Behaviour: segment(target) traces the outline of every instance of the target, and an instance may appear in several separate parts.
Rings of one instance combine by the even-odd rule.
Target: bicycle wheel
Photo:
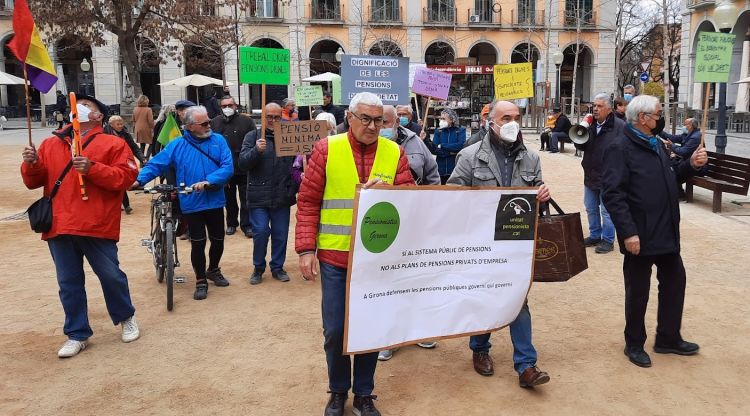
[[[162,283],[164,279],[164,253],[163,234],[160,227],[159,210],[155,208],[155,204],[152,204],[152,240],[153,244],[152,251],[153,260],[156,278],[159,283]]]
[[[173,309],[173,295],[174,273],[174,262],[175,258],[174,251],[175,238],[174,234],[173,223],[170,222],[166,224],[164,247],[164,275],[166,279],[167,305],[167,310],[170,311]]]

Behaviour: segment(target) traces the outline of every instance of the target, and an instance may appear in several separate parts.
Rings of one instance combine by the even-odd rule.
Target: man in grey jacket
[[[537,198],[541,203],[550,200],[549,190],[542,180],[540,160],[538,155],[525,147],[519,130],[520,111],[516,105],[507,101],[493,101],[490,105],[488,132],[481,141],[461,150],[456,158],[456,165],[447,183],[452,185],[512,187],[539,187]],[[515,369],[519,375],[519,386],[524,387],[534,387],[548,382],[551,377],[536,366],[537,354],[532,342],[532,332],[531,319],[528,304],[524,303],[519,315],[509,326],[511,338],[514,349],[513,357]],[[473,364],[476,372],[485,376],[494,375],[494,364],[489,352],[491,346],[489,333],[470,337],[470,347],[473,352]]]
[[[399,125],[399,119],[395,106],[385,105],[383,108],[383,115],[384,123],[380,135],[394,141],[402,147],[403,147],[408,158],[411,171],[415,181],[419,185],[440,185],[440,178],[437,165],[435,159],[423,141],[419,138],[415,132]]]

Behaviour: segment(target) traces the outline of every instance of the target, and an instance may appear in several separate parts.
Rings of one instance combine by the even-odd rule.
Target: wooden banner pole
[[[431,97],[428,97],[428,99],[425,107],[424,114],[423,113],[424,118],[422,120],[422,127],[424,128],[426,125],[430,107],[431,103]]]
[[[701,125],[701,141],[700,143],[701,147],[705,147],[705,136],[707,128],[707,123],[708,109],[709,99],[710,83],[706,82],[704,90],[704,101],[702,118]]]
[[[261,130],[259,139],[261,138],[265,138],[266,122],[266,84],[261,84],[261,110],[262,108],[261,117]]]
[[[27,71],[27,67],[24,62],[23,67],[24,82],[25,94],[26,112],[27,118],[27,123],[28,143],[29,147],[33,147],[32,135],[31,126],[31,116],[30,101]]]

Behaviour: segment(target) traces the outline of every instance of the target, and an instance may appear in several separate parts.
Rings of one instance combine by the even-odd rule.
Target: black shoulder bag
[[[26,211],[27,212],[31,228],[34,232],[41,233],[46,233],[51,229],[53,217],[52,210],[52,200],[56,195],[63,180],[73,166],[72,159],[66,166],[55,182],[55,184],[49,196],[44,196],[30,205]],[[87,146],[97,135],[94,135],[83,144],[84,150]]]
[[[218,167],[220,167],[221,163],[211,156],[206,152],[191,142],[187,139],[184,140],[191,146],[207,157],[210,160]]]

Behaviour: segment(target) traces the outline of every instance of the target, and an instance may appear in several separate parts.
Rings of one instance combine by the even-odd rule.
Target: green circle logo
[[[398,233],[400,222],[400,218],[397,210],[395,206],[388,202],[379,202],[372,206],[366,213],[362,221],[360,229],[360,237],[365,248],[372,253],[380,253],[386,251],[395,240]]]

